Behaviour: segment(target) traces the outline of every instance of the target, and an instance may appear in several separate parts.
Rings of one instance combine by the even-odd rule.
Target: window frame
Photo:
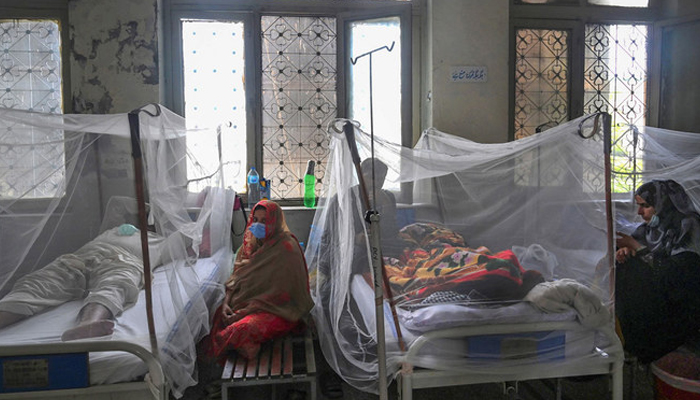
[[[13,19],[24,20],[57,20],[59,25],[61,44],[61,68],[62,114],[70,114],[73,110],[72,93],[71,86],[69,18],[68,17],[68,0],[51,1],[47,0],[26,0],[19,6],[16,1],[8,0],[0,0],[0,15],[3,20]],[[14,204],[13,209],[19,212],[32,213],[44,208],[50,203],[57,200],[64,204],[65,200],[65,195],[48,198],[28,198],[1,200],[3,205],[7,202]]]
[[[512,141],[515,137],[515,93],[516,83],[515,76],[516,60],[515,56],[516,44],[515,32],[520,29],[567,30],[569,35],[569,41],[568,70],[567,75],[569,92],[567,96],[567,107],[568,115],[567,120],[574,118],[575,110],[581,114],[583,109],[583,71],[584,55],[582,51],[580,55],[575,54],[576,45],[576,38],[583,38],[584,25],[578,22],[565,20],[544,20],[522,19],[511,19],[509,29],[509,63],[510,67],[509,78],[509,133],[508,140]]]
[[[61,76],[62,96],[62,112],[65,114],[71,113],[73,109],[70,76],[71,76],[70,65],[70,45],[68,9],[68,0],[60,0],[56,1],[44,0],[27,0],[18,6],[16,1],[6,0],[0,0],[0,19],[48,19],[57,20],[59,25],[61,42],[61,64],[62,72]]]
[[[263,157],[262,134],[262,62],[260,28],[262,15],[283,15],[333,17],[337,22],[337,73],[337,118],[347,117],[346,69],[350,57],[346,43],[346,21],[351,21],[391,16],[399,16],[402,26],[402,48],[402,116],[402,144],[411,146],[413,142],[412,49],[412,21],[414,4],[408,1],[392,0],[359,0],[351,2],[333,2],[326,0],[310,0],[296,1],[292,4],[275,0],[241,0],[234,3],[224,0],[163,0],[163,7],[163,79],[164,85],[162,99],[164,105],[180,115],[184,115],[184,84],[182,70],[182,45],[178,32],[181,18],[223,19],[234,16],[244,18],[246,36],[252,39],[250,44],[246,43],[245,53],[246,99],[246,135],[248,146],[247,151],[246,172],[252,165],[262,172]],[[282,204],[301,205],[302,198],[281,200]]]
[[[343,71],[342,78],[342,94],[339,90],[339,95],[342,95],[345,102],[342,116],[349,116],[347,89],[350,85],[349,79],[350,75],[345,73],[351,67],[351,56],[346,39],[349,35],[350,23],[366,20],[378,19],[384,17],[398,17],[401,24],[405,24],[401,29],[401,61],[402,65],[401,76],[401,95],[402,99],[401,110],[401,146],[412,147],[413,143],[412,122],[412,102],[404,99],[411,99],[413,82],[412,81],[411,45],[412,27],[412,10],[410,6],[399,9],[395,7],[387,8],[380,8],[349,13],[341,13],[338,20],[342,29],[343,57],[338,60],[339,72]]]
[[[580,0],[575,5],[515,4],[515,0],[510,0],[509,36],[509,126],[508,141],[514,140],[515,134],[515,33],[516,29],[570,29],[571,35],[570,71],[569,120],[583,115],[584,101],[585,29],[586,24],[645,24],[648,28],[647,57],[646,121],[650,121],[652,113],[652,91],[649,83],[654,74],[652,61],[654,57],[653,39],[655,22],[660,18],[662,0],[651,0],[647,8],[591,5],[585,0]]]
[[[650,56],[651,64],[647,87],[650,95],[649,105],[648,126],[659,127],[662,120],[661,109],[661,100],[664,90],[662,86],[662,79],[664,50],[662,47],[664,36],[668,31],[685,24],[697,24],[700,20],[700,15],[688,15],[690,16],[676,17],[667,19],[661,18],[655,22],[651,28],[654,33],[651,39],[653,53]]]

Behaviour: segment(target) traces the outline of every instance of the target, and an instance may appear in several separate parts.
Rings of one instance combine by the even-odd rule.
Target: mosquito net
[[[379,372],[370,240],[358,172],[365,176],[369,203],[379,214],[380,243],[387,285],[384,302],[387,372],[390,380],[404,364],[435,369],[458,369],[470,374],[501,374],[528,369],[535,372],[561,368],[562,363],[621,359],[622,351],[613,330],[613,292],[611,285],[613,235],[609,234],[612,219],[607,200],[603,117],[584,117],[524,139],[502,144],[481,144],[429,128],[412,149],[374,138],[357,127],[353,128],[361,165],[355,166],[346,135],[338,128],[349,121],[337,121],[331,131],[331,153],[324,182],[325,191],[315,216],[306,253],[316,305],[313,311],[324,355],[334,369],[349,383],[364,391],[376,392]],[[554,328],[558,322],[567,322],[570,329]]]
[[[700,133],[683,132],[651,127],[632,127],[614,138],[612,150],[614,196],[618,223],[621,229],[626,232],[630,232],[642,221],[637,214],[637,205],[634,199],[634,192],[641,184],[655,180],[673,180],[679,184],[688,195],[695,210],[700,210],[700,180],[698,173],[700,169]]]
[[[230,272],[232,255],[230,229],[235,192],[225,189],[217,154],[217,131],[208,129],[186,130],[184,119],[158,105],[149,105],[131,113],[137,118],[130,125],[129,114],[101,115],[52,115],[0,109],[0,297],[0,315],[20,315],[20,321],[0,328],[3,346],[16,346],[36,342],[58,342],[71,339],[125,341],[139,344],[159,357],[171,392],[179,398],[185,388],[196,383],[195,364],[195,343],[209,331],[210,313],[223,296],[222,282]],[[147,371],[135,356],[119,352],[90,354],[92,384],[141,378]],[[79,332],[66,336],[66,332],[76,327],[78,311],[92,301],[106,307],[115,317],[114,327],[106,332]],[[104,152],[115,138],[131,138],[136,144],[134,154],[141,153],[142,175],[135,171],[131,156]],[[144,285],[151,285],[152,309],[157,351],[151,350]],[[134,195],[135,177],[140,177],[144,193],[148,227],[140,225],[139,206]],[[147,238],[150,273],[145,275],[141,237],[144,229],[148,230]],[[105,187],[104,176],[130,190],[107,196],[114,188]],[[141,139],[133,139],[130,133],[137,124]],[[212,154],[202,153],[198,148],[211,148]]]

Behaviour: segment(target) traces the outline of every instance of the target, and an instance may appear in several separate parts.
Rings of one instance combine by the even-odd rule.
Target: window
[[[638,162],[620,154],[635,154],[631,151],[614,151],[634,145],[630,125],[645,126],[647,115],[647,82],[649,54],[649,26],[652,19],[651,8],[644,10],[647,14],[639,13],[628,22],[619,21],[622,14],[611,16],[606,8],[584,5],[558,8],[553,14],[564,17],[585,14],[587,23],[581,21],[536,19],[533,10],[539,7],[535,5],[515,5],[512,13],[526,18],[512,18],[514,59],[512,108],[513,138],[517,139],[529,136],[552,126],[584,114],[603,112],[611,113],[613,126],[613,147],[611,157],[613,168],[617,171],[630,171],[641,167]],[[588,4],[631,7],[648,7],[648,1],[617,1],[589,0]],[[635,182],[627,182],[623,174],[617,177],[613,187],[624,192],[633,186]],[[591,190],[596,190],[604,181],[601,176],[588,175],[587,179],[591,181]],[[616,23],[607,23],[606,18],[614,18]]]
[[[315,160],[316,190],[320,195],[329,151],[328,125],[337,117],[356,118],[368,132],[373,122],[369,113],[369,70],[366,62],[351,63],[350,59],[378,47],[394,45],[392,51],[375,57],[373,68],[373,111],[376,135],[403,144],[411,141],[410,120],[410,33],[411,3],[406,1],[381,0],[355,5],[351,2],[312,1],[298,7],[274,0],[251,2],[243,1],[229,6],[213,1],[193,7],[184,0],[170,0],[165,3],[166,26],[171,26],[167,39],[166,64],[172,68],[165,74],[168,81],[166,105],[187,118],[188,126],[222,125],[224,184],[240,192],[245,191],[245,177],[250,167],[255,166],[271,183],[272,198],[299,203],[303,195],[303,180],[308,160]],[[215,149],[202,150],[214,154]]]
[[[567,120],[569,115],[569,49],[569,32],[565,30],[535,29],[516,29],[515,97],[515,139],[524,138],[536,132],[539,127],[552,121],[558,123]]]
[[[59,114],[63,112],[63,69],[61,51],[61,24],[59,19],[0,19],[0,107],[6,108]],[[62,196],[60,192],[65,170],[64,160],[60,156],[63,152],[63,131],[50,132],[49,136],[33,137],[35,143],[19,143],[12,145],[13,138],[17,133],[12,124],[3,123],[0,127],[0,136],[5,144],[0,150],[0,199],[35,198],[50,198]],[[46,162],[46,160],[58,160],[56,164]],[[53,143],[49,145],[37,145],[37,143]]]
[[[649,0],[586,0],[587,4],[591,5],[604,6],[633,7],[649,7]],[[549,4],[560,5],[564,4],[571,5],[578,5],[580,0],[515,0],[515,4]]]
[[[211,139],[194,134],[187,138],[190,149],[196,153],[194,158],[200,163],[215,164],[204,166],[203,171],[214,171],[220,161],[223,168],[224,185],[239,190],[245,186],[245,174],[243,170],[246,158],[246,126],[244,50],[245,44],[243,22],[232,20],[227,21],[186,19],[181,21],[182,31],[182,53],[184,77],[184,91],[187,100],[185,113],[188,128],[205,128],[213,121],[220,121],[221,147],[227,150],[219,156],[218,149],[207,147],[207,143],[217,143]],[[201,176],[198,170],[199,165],[187,165],[188,178],[193,179]]]
[[[279,198],[303,198],[303,180],[308,159],[316,162],[315,174],[318,183],[322,183],[328,151],[328,139],[324,129],[337,115],[337,36],[336,17],[299,17],[279,14],[261,16],[262,56],[262,108],[263,174],[272,180],[271,186],[272,196]]]
[[[588,3],[594,5],[610,6],[633,7],[649,7],[649,0],[588,0]]]

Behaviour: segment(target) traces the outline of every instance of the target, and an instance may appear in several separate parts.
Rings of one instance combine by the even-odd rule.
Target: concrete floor
[[[541,400],[556,399],[556,379],[519,382],[517,395],[505,393],[503,383],[498,383],[415,390],[413,400],[442,400],[453,399],[486,400]],[[263,399],[286,400],[295,400],[310,399],[309,389],[302,384],[279,385],[273,394],[271,385],[255,387],[236,388],[229,391],[229,400],[259,400]],[[611,398],[609,391],[609,378],[604,376],[581,379],[560,379],[562,400],[602,400]],[[625,400],[654,400],[653,376],[647,367],[624,364],[624,376]],[[217,383],[221,373],[221,367],[210,363],[201,363],[199,370],[199,384],[187,389],[181,400],[221,400],[220,387]],[[316,353],[318,369],[317,400],[328,400],[322,393],[323,378],[331,371],[318,349]],[[358,391],[343,381],[342,386],[344,400],[378,400],[379,396]],[[397,399],[396,384],[392,383],[389,389],[389,399]],[[631,384],[633,379],[635,383],[633,392]]]

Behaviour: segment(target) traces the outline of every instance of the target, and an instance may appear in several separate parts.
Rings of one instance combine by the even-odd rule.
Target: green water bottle
[[[312,209],[315,205],[316,200],[315,191],[315,185],[316,179],[314,173],[315,163],[313,160],[309,160],[307,165],[307,169],[306,173],[304,177],[304,206]]]

